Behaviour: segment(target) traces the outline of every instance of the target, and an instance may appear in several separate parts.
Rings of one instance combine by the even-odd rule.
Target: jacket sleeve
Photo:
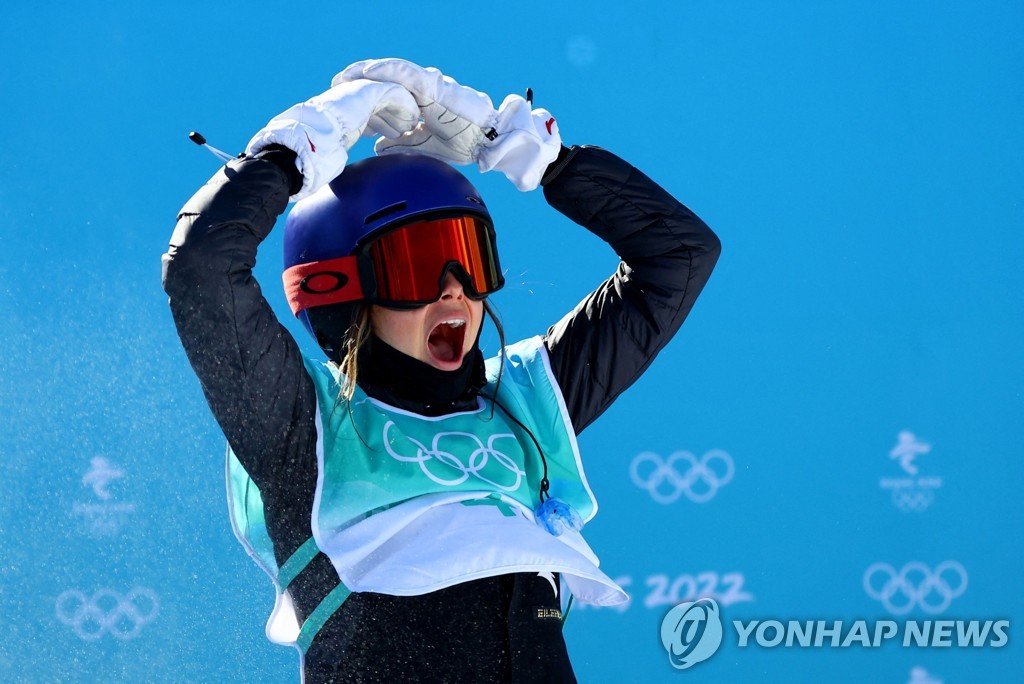
[[[252,273],[258,247],[287,205],[290,179],[280,165],[266,159],[252,158],[231,161],[188,201],[180,213],[167,253],[163,257],[163,281],[179,336],[212,411],[236,455],[261,489],[281,480],[281,469],[288,468],[290,486],[306,491],[295,478],[315,480],[315,467],[292,468],[315,451],[315,389],[305,370],[297,344],[275,316]]]
[[[646,176],[611,153],[596,147],[573,147],[544,179],[544,195],[551,206],[610,244],[621,260],[615,272],[547,332],[545,342],[575,430],[580,433],[641,375],[682,324],[707,281],[720,253],[720,240],[703,221]]]

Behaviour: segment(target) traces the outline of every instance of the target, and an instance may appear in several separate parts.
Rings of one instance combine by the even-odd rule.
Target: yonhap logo
[[[713,599],[703,598],[696,601],[682,603],[673,608],[664,618],[661,625],[661,641],[668,654],[671,665],[678,670],[686,669],[711,657],[717,650],[721,644],[723,636],[723,628],[718,604]]]

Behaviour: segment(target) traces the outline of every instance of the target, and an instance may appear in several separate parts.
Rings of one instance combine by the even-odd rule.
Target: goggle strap
[[[298,264],[284,271],[283,275],[284,289],[290,308],[295,315],[308,308],[325,305],[360,300],[364,298],[355,255],[308,263]]]

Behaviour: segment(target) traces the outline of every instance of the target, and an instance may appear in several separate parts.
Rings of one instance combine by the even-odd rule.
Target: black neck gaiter
[[[399,351],[371,334],[359,350],[357,361],[359,370],[358,385],[370,396],[393,406],[424,415],[436,416],[462,410],[470,410],[476,407],[475,397],[486,383],[483,355],[476,343],[458,370],[443,371]]]

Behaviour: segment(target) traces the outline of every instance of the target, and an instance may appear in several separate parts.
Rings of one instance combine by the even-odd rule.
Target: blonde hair
[[[358,379],[358,363],[357,359],[359,351],[369,337],[371,330],[370,304],[363,302],[354,316],[352,323],[346,332],[342,345],[341,361],[339,367],[342,377],[342,384],[339,399],[348,402],[352,400]]]

